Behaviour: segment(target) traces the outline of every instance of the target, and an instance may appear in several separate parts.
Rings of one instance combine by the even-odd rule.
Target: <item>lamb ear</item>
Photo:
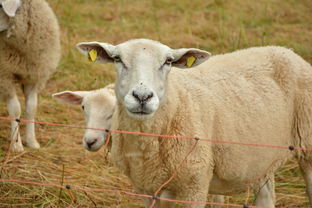
[[[6,0],[2,2],[2,6],[4,11],[9,17],[13,17],[15,16],[18,9],[21,5],[21,1],[19,0]]]
[[[180,68],[190,68],[198,65],[202,63],[208,59],[211,55],[209,52],[202,50],[193,48],[187,49],[181,48],[183,49],[180,49],[172,50],[172,54],[174,58],[173,63],[172,61],[172,66]]]
[[[90,92],[84,91],[65,91],[57,93],[56,93],[51,96],[57,101],[61,103],[72,105],[81,105],[84,97]]]
[[[113,62],[113,58],[111,56],[115,48],[116,47],[112,45],[107,43],[93,42],[81,42],[76,46],[79,51],[80,52],[84,55],[88,57],[90,61],[95,62],[105,63],[109,62]]]

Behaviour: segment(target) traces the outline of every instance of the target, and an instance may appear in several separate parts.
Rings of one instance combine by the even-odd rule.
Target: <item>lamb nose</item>
[[[93,139],[93,140],[86,142],[89,149],[91,149],[91,148],[97,141],[97,139]]]

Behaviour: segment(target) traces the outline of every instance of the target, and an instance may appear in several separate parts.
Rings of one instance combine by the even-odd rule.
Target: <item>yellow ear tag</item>
[[[191,56],[187,58],[187,65],[188,67],[192,67],[192,66],[196,60],[197,59],[193,56]]]
[[[93,49],[91,50],[90,50],[88,54],[89,54],[89,59],[91,62],[95,62],[97,58],[97,51]]]

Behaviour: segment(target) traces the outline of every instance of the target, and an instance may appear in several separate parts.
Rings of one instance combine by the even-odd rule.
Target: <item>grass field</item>
[[[174,48],[183,47],[196,47],[207,50],[213,54],[224,53],[246,47],[266,45],[279,45],[291,48],[311,63],[312,59],[312,0],[261,0],[257,1],[247,0],[182,0],[178,1],[162,0],[88,0],[48,0],[58,17],[62,32],[62,60],[57,71],[49,81],[45,90],[41,92],[39,100],[40,104],[37,120],[79,125],[84,125],[83,116],[79,107],[71,107],[59,104],[51,99],[51,94],[57,92],[65,90],[88,90],[100,88],[114,81],[115,73],[112,65],[91,64],[76,51],[75,44],[81,41],[91,41],[96,40],[115,44],[133,38],[148,38],[158,40]],[[9,122],[0,121],[0,161],[1,177],[31,180],[46,183],[51,183],[132,190],[129,180],[124,176],[104,158],[105,150],[95,153],[91,153],[84,150],[81,143],[83,130],[37,125],[36,131],[38,139],[42,146],[41,150],[32,150],[27,148],[23,154],[8,154],[9,140]],[[127,196],[102,193],[87,193],[80,191],[61,191],[57,188],[32,186],[19,184],[0,184],[0,207],[143,207],[140,199]],[[276,173],[277,207],[308,207],[308,200],[305,194],[304,184],[299,169],[293,160]],[[226,202],[243,204],[246,199],[246,193],[231,197],[226,197]],[[4,103],[0,103],[0,115],[7,115]],[[247,201],[253,204],[253,194]],[[21,131],[24,136],[24,125]],[[5,157],[8,163],[3,163]]]

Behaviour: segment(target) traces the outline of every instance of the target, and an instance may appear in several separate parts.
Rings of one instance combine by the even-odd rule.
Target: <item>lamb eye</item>
[[[168,57],[165,62],[164,64],[169,65],[172,63],[173,59],[169,57]]]
[[[115,62],[121,62],[121,60],[120,56],[114,56],[113,58]]]
[[[82,110],[84,110],[85,109],[84,105],[81,106]]]

